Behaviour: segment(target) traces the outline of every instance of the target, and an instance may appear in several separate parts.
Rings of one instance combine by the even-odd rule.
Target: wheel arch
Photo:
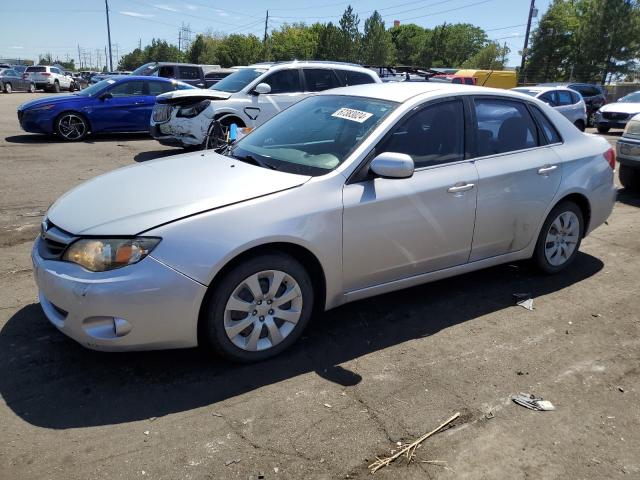
[[[584,223],[583,238],[589,230],[589,227],[591,219],[591,206],[589,201],[587,197],[582,194],[577,192],[573,192],[565,195],[555,202],[552,209],[557,205],[565,201],[570,201],[576,204],[580,209],[583,215]]]
[[[202,345],[203,334],[202,330],[204,323],[203,318],[210,297],[226,274],[243,261],[257,255],[272,253],[284,253],[296,259],[306,270],[311,278],[314,294],[314,314],[324,311],[326,303],[326,278],[324,270],[317,256],[305,247],[295,243],[287,242],[270,242],[250,248],[239,253],[228,261],[215,275],[207,287],[207,291],[200,306],[198,317],[198,343]]]
[[[221,111],[223,112],[218,112],[214,115],[213,120],[219,120],[223,119],[236,120],[237,125],[240,127],[246,127],[246,123],[237,112],[229,111]]]

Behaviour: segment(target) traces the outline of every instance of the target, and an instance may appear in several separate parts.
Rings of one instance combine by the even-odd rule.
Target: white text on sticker
[[[374,114],[371,113],[357,110],[348,108],[341,108],[333,113],[331,117],[341,118],[361,123],[365,122],[368,119]]]

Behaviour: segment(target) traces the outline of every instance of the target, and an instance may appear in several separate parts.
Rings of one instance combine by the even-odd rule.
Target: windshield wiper
[[[240,156],[235,155],[230,151],[229,155],[234,158],[244,162],[265,168],[268,168],[274,170],[278,170],[274,165],[261,161],[250,155]]]

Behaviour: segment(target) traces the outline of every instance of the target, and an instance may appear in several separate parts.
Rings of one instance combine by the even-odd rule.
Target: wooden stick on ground
[[[428,433],[420,437],[412,443],[407,445],[392,456],[381,459],[376,457],[377,460],[369,466],[373,475],[377,470],[386,466],[401,456],[406,454],[410,460],[418,446],[425,440],[436,433],[459,417],[460,413],[458,412],[451,417],[435,429]]]

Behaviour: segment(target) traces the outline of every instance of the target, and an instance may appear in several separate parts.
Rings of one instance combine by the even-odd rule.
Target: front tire
[[[608,127],[601,126],[597,126],[597,131],[602,134],[605,134],[609,132],[610,128]]]
[[[56,119],[54,126],[55,132],[62,140],[69,141],[79,141],[85,138],[89,132],[89,126],[87,120],[80,114],[73,112],[65,112]]]
[[[310,320],[313,308],[314,296],[311,280],[306,270],[298,261],[286,254],[274,252],[248,259],[234,267],[222,280],[213,291],[206,304],[201,331],[201,339],[218,353],[231,360],[244,363],[260,361],[275,356],[293,344],[300,336]]]
[[[4,89],[4,90],[7,94],[11,94],[12,92],[12,87],[10,83],[6,83]]]
[[[28,91],[30,93],[35,93],[36,89],[35,85],[36,84],[30,83]]]
[[[578,252],[584,233],[584,219],[581,209],[574,202],[564,201],[554,207],[545,221],[539,235],[534,252],[533,259],[537,267],[543,272],[549,274],[555,274],[567,268],[574,260]]]
[[[60,86],[58,81],[55,81],[53,87],[53,92],[55,93],[59,93],[60,91]]]
[[[630,190],[640,190],[640,168],[636,168],[626,165],[619,165],[619,176],[620,182],[622,186]]]

